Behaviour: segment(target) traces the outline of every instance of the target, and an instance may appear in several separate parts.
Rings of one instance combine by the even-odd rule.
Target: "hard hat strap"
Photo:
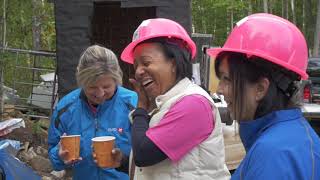
[[[283,72],[279,71],[275,71],[271,73],[271,77],[272,79],[275,83],[278,89],[279,89],[289,98],[297,92],[298,88],[296,84],[295,85],[295,81]]]

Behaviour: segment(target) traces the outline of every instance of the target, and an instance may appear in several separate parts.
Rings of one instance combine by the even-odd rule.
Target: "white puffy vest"
[[[212,110],[215,117],[215,123],[214,130],[208,138],[200,144],[194,148],[179,161],[176,163],[172,163],[169,158],[153,166],[143,167],[135,167],[134,180],[212,180],[210,179],[221,180],[230,179],[230,175],[225,162],[225,158],[224,145],[221,122],[220,115],[211,98],[204,90],[197,85],[192,83],[187,77],[179,82],[165,94],[157,97],[156,101],[158,112],[153,115],[149,123],[150,127],[156,126],[160,122],[162,118],[170,108],[173,105],[180,99],[185,96],[193,94],[201,95],[208,99],[212,106]]]

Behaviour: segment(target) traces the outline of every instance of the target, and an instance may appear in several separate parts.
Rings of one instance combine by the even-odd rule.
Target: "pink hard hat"
[[[279,65],[298,74],[303,79],[309,78],[306,72],[308,57],[308,51],[306,41],[303,35],[295,25],[288,21],[280,17],[274,15],[263,13],[257,13],[244,18],[237,23],[227,40],[222,48],[211,48],[206,51],[211,57],[215,58],[222,52],[237,52],[247,54],[247,56],[255,56],[260,57],[271,62]]]
[[[186,43],[187,47],[191,52],[192,58],[194,58],[196,54],[196,46],[186,31],[181,25],[174,21],[168,19],[160,18],[157,18],[153,19],[148,19],[143,21],[135,31],[133,35],[132,41],[123,51],[121,55],[121,59],[126,62],[132,64],[134,63],[133,51],[136,46],[140,43],[146,40],[154,38],[161,37],[174,38],[182,40]]]

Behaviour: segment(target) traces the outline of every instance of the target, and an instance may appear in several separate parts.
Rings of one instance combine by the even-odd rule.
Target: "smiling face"
[[[240,82],[243,84],[243,88],[239,90],[239,87],[235,87],[237,83],[231,78],[231,74],[227,56],[222,59],[220,64],[218,68],[219,72],[218,72],[220,80],[217,91],[218,93],[223,95],[232,118],[238,120],[249,120],[254,119],[255,113],[258,106],[259,102],[265,94],[265,87],[263,87],[263,94],[261,94],[261,82],[255,83],[249,83],[244,81]],[[238,76],[234,78],[244,78]]]
[[[84,88],[84,92],[88,100],[88,102],[94,105],[97,105],[102,103],[106,100],[111,99],[114,94],[117,86],[115,80],[109,75],[100,75],[96,80],[96,81],[92,83],[85,87]]]
[[[226,59],[222,59],[218,69],[219,70],[218,75],[219,73],[219,82],[217,90],[218,93],[223,95],[224,97],[225,102],[226,100],[228,111],[232,113],[232,81],[230,77],[229,70],[229,65]]]
[[[135,61],[134,64],[135,74],[135,78],[141,85],[144,89],[149,98],[153,99],[160,95],[165,93],[172,87],[176,84],[176,67],[173,60],[171,60],[166,57],[160,44],[156,43],[144,43],[137,46],[134,51],[134,57]]]

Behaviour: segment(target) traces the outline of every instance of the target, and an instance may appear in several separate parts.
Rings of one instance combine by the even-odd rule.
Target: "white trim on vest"
[[[166,93],[157,97],[156,99],[156,103],[158,111],[151,118],[149,125],[151,127],[155,126],[160,122],[162,118],[176,102],[178,102],[182,97],[194,94],[202,95],[210,102],[214,116],[215,122],[214,129],[210,136],[204,141],[193,149],[178,162],[174,164],[168,159],[165,160],[152,166],[144,167],[135,167],[134,180],[207,180],[213,179],[220,180],[230,179],[230,175],[225,162],[225,155],[223,137],[220,115],[217,109],[214,105],[213,101],[209,94],[197,85],[191,82],[188,78],[185,78],[180,81],[171,89]]]

